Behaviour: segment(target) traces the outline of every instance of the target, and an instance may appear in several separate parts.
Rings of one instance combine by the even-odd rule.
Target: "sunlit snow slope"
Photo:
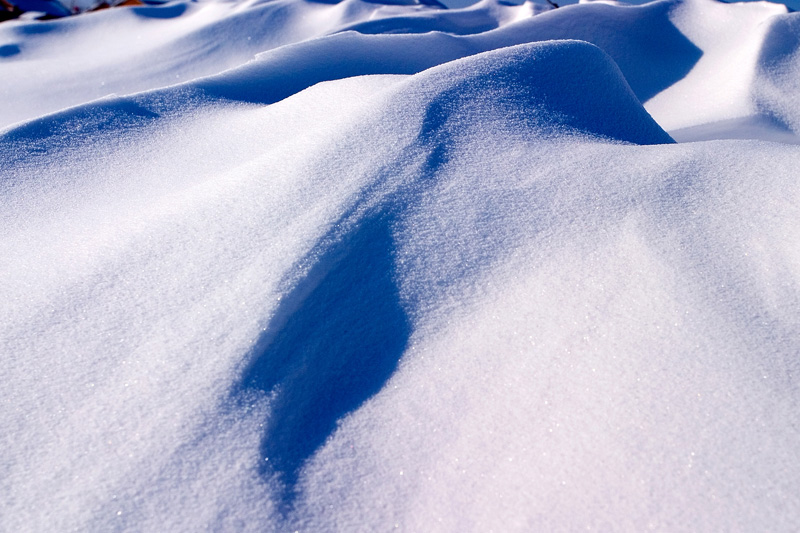
[[[488,0],[461,11],[408,2],[272,0],[268,2],[197,2],[109,10],[52,22],[18,21],[0,23],[0,439],[0,531],[773,531],[795,531],[800,520],[800,145],[800,16],[772,3],[723,4],[708,0],[667,0],[636,6],[596,2],[556,8],[530,3],[514,6]]]

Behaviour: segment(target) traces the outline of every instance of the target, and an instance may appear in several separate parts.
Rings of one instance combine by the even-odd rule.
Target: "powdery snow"
[[[800,349],[800,210],[798,16],[770,3],[726,5],[708,0],[669,0],[636,6],[589,2],[548,11],[539,5],[510,6],[487,0],[462,11],[405,2],[275,0],[271,2],[205,2],[110,10],[53,22],[12,21],[0,24],[1,121],[0,140],[0,384],[0,531],[574,531],[793,531],[800,518],[798,353]]]

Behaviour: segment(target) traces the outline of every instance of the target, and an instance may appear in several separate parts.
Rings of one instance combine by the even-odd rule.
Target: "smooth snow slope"
[[[7,98],[2,110],[23,121],[0,131],[0,384],[0,531],[484,531],[643,531],[793,531],[800,517],[798,352],[800,347],[800,193],[796,139],[797,18],[768,4],[723,6],[707,0],[668,1],[633,7],[583,3],[530,17],[535,10],[484,3],[469,12],[345,1],[339,4],[264,3],[304,14],[279,24],[287,43],[223,73],[223,56],[237,66],[255,51],[239,46],[236,20],[257,32],[260,19],[232,16],[258,7],[233,3],[172,4],[159,9],[159,54],[120,47],[117,58],[138,57],[117,80],[122,91],[153,90],[91,101],[93,76],[118,69],[77,54],[73,68],[48,46],[38,59],[24,55],[43,34],[80,49],[89,39],[132,29],[129,9],[48,23],[0,25],[20,52],[0,58]],[[30,81],[38,68],[76,89],[75,99]],[[173,60],[188,77],[217,74],[170,86]],[[697,139],[740,136],[746,139],[675,143],[681,134]],[[746,38],[725,49],[733,22]],[[259,46],[279,37],[264,30]]]

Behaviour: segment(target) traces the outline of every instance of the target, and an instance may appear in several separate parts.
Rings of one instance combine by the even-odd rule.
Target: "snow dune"
[[[337,4],[278,0],[273,2],[169,4],[163,7],[123,8],[48,23],[14,22],[0,24],[2,115],[0,135],[0,381],[4,390],[0,420],[0,531],[435,531],[530,530],[793,531],[800,517],[798,353],[800,349],[800,187],[798,183],[798,18],[779,5],[670,0],[635,6],[591,2],[547,11],[540,5],[509,6],[488,0],[462,11],[413,3],[346,0]]]

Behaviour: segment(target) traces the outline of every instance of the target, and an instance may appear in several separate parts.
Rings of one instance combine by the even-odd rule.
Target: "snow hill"
[[[800,16],[771,3],[724,4],[709,0],[664,0],[637,6],[597,1],[558,8],[486,0],[459,11],[415,2],[271,0],[239,2],[204,1],[115,9],[48,22],[14,21],[0,23],[0,382],[0,531],[794,531],[800,518],[800,383],[800,135]]]

